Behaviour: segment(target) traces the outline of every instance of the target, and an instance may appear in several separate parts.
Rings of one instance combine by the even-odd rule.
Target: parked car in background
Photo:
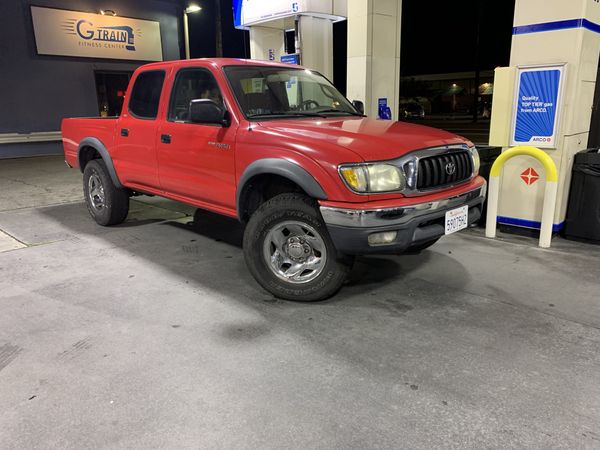
[[[425,110],[421,104],[414,102],[409,103],[401,104],[399,110],[399,118],[402,119],[414,120],[417,119],[425,119]]]
[[[369,119],[320,74],[295,65],[231,59],[156,62],[136,69],[127,91],[121,115],[117,118],[89,118],[65,119],[61,125],[66,162],[83,171],[83,189],[88,211],[100,226],[118,225],[127,218],[130,196],[141,194],[158,195],[235,218],[246,224],[243,247],[246,263],[254,278],[267,290],[281,298],[305,301],[321,300],[335,294],[346,280],[356,255],[418,252],[434,244],[440,237],[462,230],[480,218],[487,184],[479,175],[479,156],[472,142],[445,131],[404,123]]]

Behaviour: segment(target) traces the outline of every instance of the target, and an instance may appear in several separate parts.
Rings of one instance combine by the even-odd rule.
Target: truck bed
[[[104,118],[98,117],[92,118],[67,118],[62,120],[61,127],[62,139],[66,163],[73,167],[79,167],[77,156],[79,144],[85,137],[94,137],[100,141],[108,150],[113,146],[118,117],[108,117]]]

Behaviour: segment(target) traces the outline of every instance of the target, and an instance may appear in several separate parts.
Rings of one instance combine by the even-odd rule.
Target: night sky
[[[425,1],[421,0],[403,0],[401,70],[403,75],[411,75],[471,71],[475,69],[476,53],[476,37],[478,10],[478,3],[482,5],[482,19],[480,25],[480,52],[479,63],[482,70],[508,65],[509,62],[515,0],[462,0],[458,1],[436,0]]]
[[[470,71],[476,68],[476,35],[478,11],[478,2],[482,4],[482,18],[480,30],[480,51],[479,63],[482,70],[509,65],[510,48],[515,0],[463,0],[459,1],[437,0],[403,0],[403,6],[401,75],[410,75]],[[190,14],[190,44],[192,57],[213,57],[215,53],[215,19],[214,5],[216,0],[200,0],[196,2],[204,8],[199,14]],[[233,57],[249,57],[248,33],[233,29],[232,0],[221,0],[224,56]],[[336,27],[336,53],[345,43],[342,35],[340,39],[340,30],[345,34],[345,27]],[[341,59],[337,54],[336,65],[342,63]]]
[[[215,36],[216,28],[215,15],[215,2],[219,0],[198,0],[193,3],[197,4],[203,8],[201,12],[189,15],[190,38],[190,50],[192,58],[209,57],[215,57]],[[232,0],[221,0],[221,6],[222,25],[223,35],[223,51],[225,57],[250,58],[248,32],[236,30],[233,25]]]

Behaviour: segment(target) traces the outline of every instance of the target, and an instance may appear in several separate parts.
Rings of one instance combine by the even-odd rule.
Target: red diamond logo
[[[523,180],[527,185],[531,185],[535,183],[539,179],[539,175],[536,171],[536,170],[532,168],[529,168],[522,172],[521,177]]]

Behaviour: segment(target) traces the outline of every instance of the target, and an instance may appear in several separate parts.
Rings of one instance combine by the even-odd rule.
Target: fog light
[[[370,246],[388,245],[392,243],[396,240],[397,234],[396,230],[391,232],[374,233],[368,236],[368,242]]]

